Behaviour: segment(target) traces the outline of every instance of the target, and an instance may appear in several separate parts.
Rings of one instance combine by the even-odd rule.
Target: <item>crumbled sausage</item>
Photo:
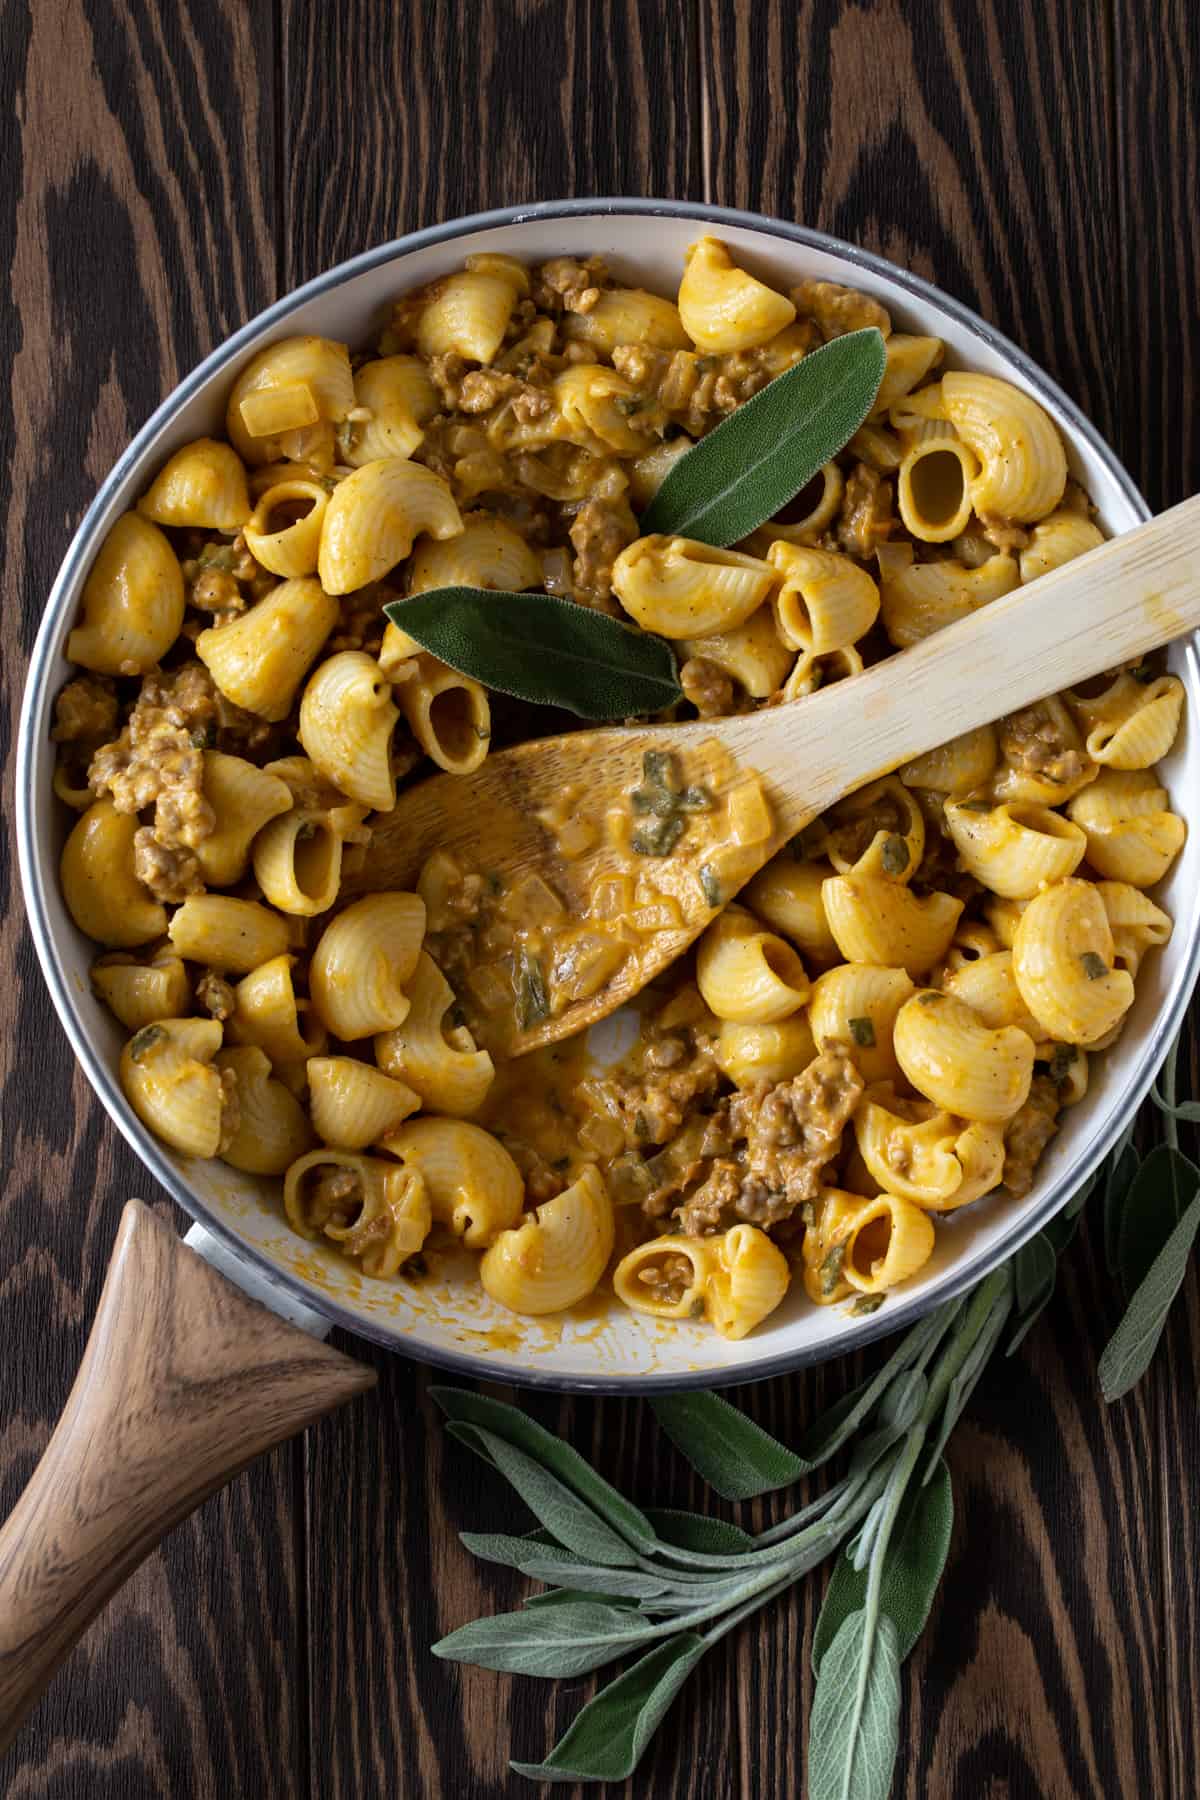
[[[553,314],[564,310],[580,314],[589,313],[598,302],[603,287],[608,284],[608,271],[602,259],[596,255],[580,260],[565,256],[548,260],[534,273],[533,302],[540,311]]]
[[[1089,760],[1084,751],[1069,742],[1063,717],[1043,700],[1001,719],[999,727],[999,746],[1005,759],[1011,767],[1021,773],[1040,777],[1054,785],[1065,785],[1077,780],[1088,768]]]
[[[704,355],[689,351],[670,352],[643,345],[618,345],[612,351],[612,365],[643,394],[651,395],[665,414],[693,437],[699,437],[752,396],[803,355],[803,344],[797,343],[783,353],[769,346],[719,355]]]
[[[613,565],[622,551],[638,537],[639,526],[626,500],[622,497],[615,500],[589,500],[581,505],[570,527],[569,536],[576,553],[573,568],[574,598],[584,604],[609,611],[612,590],[611,583]]]
[[[1034,1078],[1027,1101],[1006,1125],[1004,1136],[1005,1152],[1001,1182],[1015,1199],[1030,1192],[1036,1167],[1047,1145],[1056,1133],[1060,1101],[1055,1084],[1049,1077],[1040,1075]]]
[[[214,1018],[223,1023],[232,1016],[236,1004],[233,986],[214,970],[206,970],[197,981],[195,992],[197,1004],[202,1007]]]
[[[726,716],[735,711],[733,679],[724,669],[707,658],[693,657],[684,662],[680,670],[680,685],[687,700],[695,706],[700,717],[704,718]]]
[[[135,831],[133,853],[135,875],[159,901],[170,904],[181,902],[192,895],[203,891],[204,883],[200,864],[193,851],[180,846],[163,844],[157,836],[155,827],[143,826]]]
[[[884,307],[866,295],[832,282],[808,278],[790,290],[790,296],[799,313],[814,320],[826,341],[849,332],[875,326],[886,338],[892,329],[890,316]]]
[[[1026,548],[1030,541],[1030,533],[1016,522],[996,516],[980,513],[978,518],[982,535],[997,551],[1009,553]]]
[[[869,560],[880,543],[887,541],[894,527],[891,486],[866,464],[858,462],[847,478],[837,528],[838,540],[843,550],[863,560]]]
[[[115,730],[118,718],[118,703],[114,684],[110,678],[87,674],[68,682],[58,694],[55,705],[55,723],[51,733],[53,741],[94,748],[106,741]]]

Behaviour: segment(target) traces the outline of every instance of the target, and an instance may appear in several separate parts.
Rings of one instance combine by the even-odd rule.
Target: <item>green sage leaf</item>
[[[1200,1122],[1200,1101],[1186,1101],[1176,1104],[1169,1102],[1162,1094],[1156,1082],[1150,1091],[1150,1097],[1156,1107],[1166,1115],[1177,1120],[1193,1123]]]
[[[674,464],[642,517],[641,531],[686,537],[722,547],[736,543],[779,512],[853,436],[874,404],[887,363],[882,334],[870,328],[845,334],[800,361],[735,410]]]
[[[522,1603],[525,1609],[580,1603],[591,1604],[596,1600],[596,1594],[575,1589],[549,1588],[525,1596]],[[623,1598],[609,1595],[604,1602],[614,1608],[626,1610],[633,1613],[637,1613],[637,1602],[630,1598]]]
[[[1127,1132],[1124,1142],[1113,1152],[1106,1173],[1102,1207],[1105,1262],[1109,1274],[1115,1278],[1119,1272],[1120,1236],[1125,1206],[1140,1167],[1140,1157]]]
[[[754,1550],[756,1541],[738,1526],[716,1518],[672,1509],[649,1509],[647,1515],[659,1538],[664,1543],[686,1551],[716,1555],[741,1554]]]
[[[582,1674],[613,1660],[650,1639],[656,1629],[640,1613],[590,1600],[550,1607],[530,1609],[488,1617],[467,1624],[432,1645],[432,1653],[441,1659],[468,1663],[481,1667],[548,1678]]]
[[[954,1512],[951,1478],[944,1460],[940,1458],[928,1486],[908,1489],[884,1558],[879,1604],[896,1627],[898,1656],[901,1662],[908,1656],[923,1631],[944,1571],[952,1532]],[[812,1655],[814,1673],[819,1675],[822,1660],[847,1617],[864,1606],[870,1571],[858,1570],[845,1552],[836,1561],[815,1630]]]
[[[548,1544],[536,1544],[529,1538],[497,1533],[459,1532],[460,1540],[468,1551],[479,1559],[520,1570],[535,1554],[542,1561],[553,1561],[557,1564],[573,1564],[576,1560],[571,1552],[551,1540]]]
[[[541,1463],[584,1500],[637,1550],[649,1555],[657,1545],[656,1533],[644,1512],[600,1476],[580,1454],[521,1410],[467,1388],[433,1387],[432,1396],[449,1420],[485,1428]]]
[[[635,1570],[597,1567],[571,1560],[564,1563],[539,1552],[518,1566],[527,1577],[549,1584],[566,1583],[578,1592],[599,1595],[608,1598],[654,1599],[668,1592],[672,1586],[668,1580]]]
[[[948,1303],[908,1330],[892,1354],[872,1377],[838,1401],[810,1427],[800,1441],[798,1455],[813,1469],[819,1467],[844,1446],[893,1383],[931,1350],[952,1325],[964,1304],[956,1299]]]
[[[791,1485],[810,1472],[811,1466],[722,1398],[710,1392],[687,1392],[654,1396],[651,1402],[661,1428],[707,1483],[727,1500],[746,1500]]]
[[[1200,1169],[1177,1148],[1163,1144],[1152,1149],[1142,1163],[1127,1192],[1120,1216],[1117,1241],[1118,1270],[1126,1296],[1131,1297],[1146,1277],[1154,1261],[1200,1187]]]
[[[1158,1253],[1100,1359],[1099,1370],[1100,1385],[1106,1401],[1112,1402],[1126,1394],[1140,1379],[1154,1355],[1171,1306],[1186,1274],[1190,1252],[1200,1227],[1200,1193],[1196,1194]]]
[[[844,1619],[822,1659],[811,1711],[808,1771],[808,1800],[886,1800],[891,1790],[899,1733],[900,1693],[897,1629],[886,1613],[879,1616],[874,1633],[869,1630],[866,1611],[857,1609]],[[857,1704],[861,1683],[863,1700]]]
[[[577,1495],[548,1470],[502,1438],[476,1427],[497,1467],[544,1526],[566,1548],[588,1562],[616,1568],[633,1566],[636,1554],[632,1547]]]
[[[587,720],[615,720],[660,712],[682,699],[675,656],[667,641],[573,601],[534,592],[514,593],[451,585],[385,604],[384,613],[432,655],[489,688],[534,704],[560,706]]]
[[[1056,1285],[1057,1267],[1056,1250],[1044,1230],[1019,1248],[1013,1259],[1016,1319],[1006,1352],[1011,1356],[1020,1345],[1052,1297]]]
[[[685,1632],[650,1650],[582,1709],[543,1764],[511,1763],[509,1767],[522,1776],[547,1782],[623,1780],[633,1773],[671,1702],[708,1647],[702,1638]]]

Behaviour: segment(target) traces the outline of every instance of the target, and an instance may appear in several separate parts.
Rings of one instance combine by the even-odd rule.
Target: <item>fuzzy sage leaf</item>
[[[1101,1356],[1098,1373],[1104,1398],[1110,1403],[1126,1394],[1140,1379],[1154,1355],[1171,1306],[1186,1274],[1190,1252],[1200,1227],[1200,1193],[1196,1194],[1159,1252],[1132,1299],[1128,1309]]]
[[[432,1645],[433,1654],[443,1660],[467,1662],[490,1669],[550,1679],[586,1673],[613,1660],[650,1639],[657,1629],[638,1613],[589,1599],[572,1603],[491,1616],[465,1625]]]
[[[587,720],[616,720],[660,712],[682,699],[674,653],[666,641],[573,601],[534,592],[512,593],[451,585],[385,605],[388,618],[439,660],[490,688],[533,704],[559,706]]]
[[[809,1800],[887,1800],[891,1787],[899,1733],[900,1695],[898,1639],[895,1625],[886,1614],[879,1615],[872,1631],[866,1610],[852,1611],[843,1621],[821,1661],[811,1715],[809,1755]]]
[[[886,366],[886,349],[880,332],[870,328],[845,334],[800,361],[735,410],[672,467],[641,519],[642,532],[682,536],[723,547],[736,543],[779,512],[854,435],[874,405]]]
[[[682,1633],[653,1648],[584,1707],[543,1764],[511,1763],[512,1770],[535,1781],[621,1781],[633,1773],[669,1705],[708,1647],[704,1640],[693,1633]]]
[[[651,1402],[661,1427],[711,1487],[727,1500],[747,1500],[792,1484],[810,1472],[810,1465],[785,1447],[722,1398],[706,1391],[656,1395]]]
[[[1166,1143],[1150,1150],[1125,1193],[1117,1230],[1117,1267],[1126,1296],[1132,1296],[1145,1279],[1155,1259],[1200,1188],[1200,1169],[1179,1150]]]

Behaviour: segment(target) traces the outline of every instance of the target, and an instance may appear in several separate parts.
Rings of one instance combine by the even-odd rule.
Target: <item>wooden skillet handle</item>
[[[375,1373],[314,1339],[247,1297],[194,1253],[140,1201],[125,1206],[93,1329],[65,1410],[28,1485],[0,1533],[0,1754],[5,1750],[62,1661],[109,1597],[173,1526],[250,1462],[316,1418],[374,1385]]]

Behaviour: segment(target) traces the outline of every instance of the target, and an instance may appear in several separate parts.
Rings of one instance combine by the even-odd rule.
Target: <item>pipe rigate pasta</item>
[[[492,1134],[467,1120],[423,1117],[408,1121],[382,1139],[382,1147],[403,1164],[423,1176],[435,1221],[448,1225],[469,1249],[486,1249],[501,1232],[515,1225],[522,1212],[524,1182],[512,1157]]]
[[[1094,782],[1071,799],[1067,809],[1069,816],[1086,834],[1088,861],[1102,877],[1128,882],[1139,888],[1151,887],[1164,877],[1186,839],[1186,824],[1168,805],[1168,793],[1152,770],[1122,771],[1105,767]]]
[[[1054,510],[1062,498],[1067,476],[1066,456],[1059,433],[1042,406],[1023,390],[997,377],[952,370],[942,377],[941,390],[946,412],[960,436],[980,460],[980,472],[971,485],[972,505],[981,516],[1023,522],[1038,521]]]
[[[713,237],[703,237],[689,249],[678,294],[678,310],[687,335],[702,351],[723,352],[743,350],[766,343],[794,320],[797,311],[791,301],[735,265],[725,246]]]
[[[951,994],[927,988],[906,1001],[898,1013],[893,1030],[893,1045],[902,1072],[911,1086],[940,1108],[968,1119],[996,1124],[1012,1116],[1026,1102],[1032,1078],[1035,1044],[1020,1027],[991,1027],[968,1005]]]
[[[392,696],[392,687],[377,662],[363,651],[342,651],[322,662],[306,685],[300,707],[298,735],[306,753],[322,776],[343,794],[373,810],[390,811],[395,805],[395,777],[392,764],[392,740],[399,713]]]
[[[1094,1047],[1119,1024],[1132,1002],[1134,990],[1131,975],[1115,966],[1114,943],[1102,897],[1093,883],[1073,878],[1056,883],[1029,901],[1018,922],[1013,943],[1013,970],[1023,999],[1048,1036],[1065,1043]]]
[[[736,551],[721,549],[687,539],[653,535],[637,539],[613,564],[612,587],[627,612],[645,629],[673,639],[690,639],[703,634],[731,629],[745,622],[769,594],[775,575],[770,565]]]
[[[87,936],[110,948],[131,948],[160,937],[168,925],[165,908],[151,896],[135,874],[134,841],[139,824],[135,815],[118,812],[110,798],[95,801],[76,823],[65,843],[60,862],[60,882],[67,908],[77,927]]]
[[[196,641],[196,654],[208,668],[217,687],[234,704],[265,719],[276,722],[286,718],[306,674],[339,618],[337,602],[312,578],[284,580],[248,611],[220,626],[201,632]]]
[[[210,438],[201,438],[175,452],[137,504],[137,512],[157,525],[178,528],[208,529],[233,534],[244,526],[250,515],[250,502],[245,468],[233,448]]]
[[[237,1123],[220,1150],[222,1160],[243,1171],[266,1176],[281,1176],[290,1165],[311,1148],[315,1137],[304,1107],[286,1085],[272,1074],[270,1061],[260,1047],[248,1046],[220,1050],[214,1060],[217,1069],[232,1076],[235,1087]]]
[[[309,972],[310,992],[317,1015],[330,1032],[345,1041],[353,1041],[393,1029],[406,1019],[410,1004],[405,989],[417,966],[426,917],[424,904],[418,894],[403,892],[371,893],[352,903],[327,925],[313,952]]]
[[[164,532],[137,513],[125,513],[114,523],[100,549],[82,589],[82,622],[68,634],[67,659],[99,674],[126,676],[145,673],[158,663],[178,637],[184,618],[183,577],[179,562]]]
[[[448,484],[432,470],[401,457],[385,457],[359,466],[335,486],[323,516],[317,568],[323,590],[332,596],[350,593],[387,574],[410,554],[415,540],[423,533],[437,540],[453,537],[462,530],[461,516]]]
[[[140,1120],[165,1142],[184,1155],[208,1158],[217,1155],[222,1145],[232,1083],[212,1063],[222,1043],[222,1026],[214,1020],[177,1018],[157,1021],[142,1028],[125,1044],[119,1070],[122,1089]]]
[[[615,1235],[613,1208],[603,1179],[594,1164],[587,1164],[572,1185],[528,1215],[517,1225],[499,1232],[480,1260],[480,1281],[491,1297],[514,1312],[535,1316],[561,1312],[591,1294],[603,1274],[612,1252]]]

